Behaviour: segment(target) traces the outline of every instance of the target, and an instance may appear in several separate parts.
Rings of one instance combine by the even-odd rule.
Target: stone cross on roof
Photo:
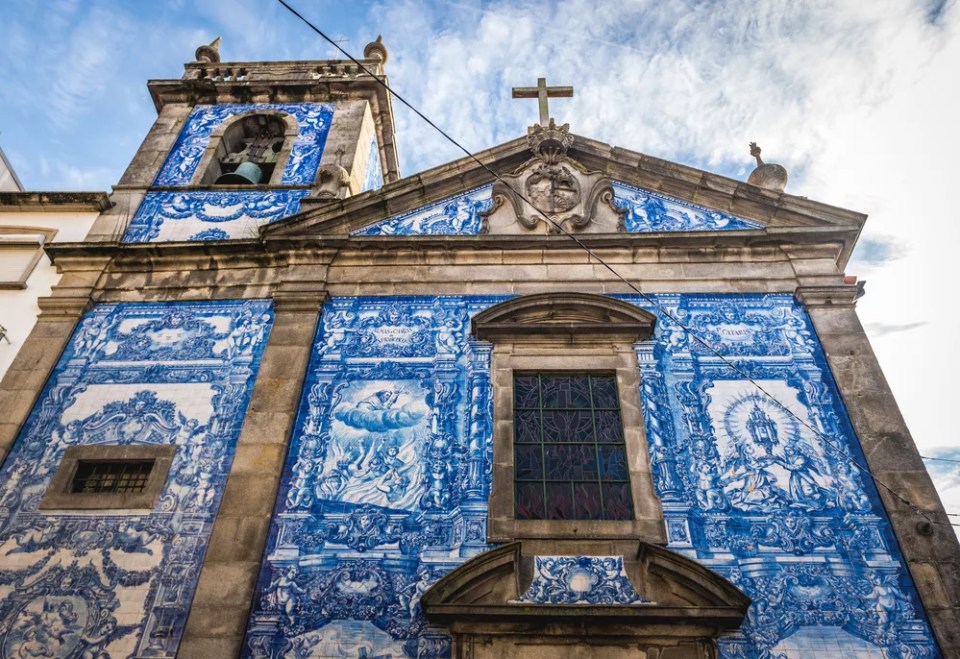
[[[538,78],[538,82],[537,87],[516,87],[512,89],[512,98],[538,98],[539,102],[540,124],[545,127],[549,125],[548,97],[573,97],[574,92],[573,87],[567,86],[563,86],[547,87],[545,78]]]

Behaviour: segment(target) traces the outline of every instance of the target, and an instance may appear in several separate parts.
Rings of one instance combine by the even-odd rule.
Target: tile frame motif
[[[350,233],[355,236],[462,235],[480,235],[482,220],[480,213],[493,208],[492,185],[485,185],[406,212],[386,219]]]
[[[722,436],[709,407],[724,386],[753,386],[686,333],[675,321],[661,314],[653,340],[635,345],[641,370],[641,395],[656,485],[664,511],[670,549],[689,556],[730,580],[754,600],[743,627],[720,639],[722,657],[767,657],[774,646],[801,628],[819,625],[836,626],[892,656],[931,657],[940,656],[918,595],[875,487],[853,464],[865,460],[822,349],[805,309],[789,294],[750,295],[683,294],[654,296],[674,317],[720,351],[750,377],[795,398],[798,413],[828,441],[821,440],[798,424],[777,420],[778,431],[789,439],[774,446],[773,460],[761,455],[753,460],[754,484],[760,485],[777,458],[790,468],[790,489],[782,488],[770,502],[746,501],[739,510],[724,493],[718,437]],[[837,504],[826,501],[806,479],[811,474],[830,477],[836,488]],[[827,457],[814,467],[787,448],[793,441],[815,449]],[[720,424],[729,427],[732,408],[742,409],[747,396],[732,400]],[[639,296],[616,296],[655,312]]]
[[[178,240],[201,241],[257,237],[259,226],[282,219],[299,211],[299,202],[309,194],[309,190],[287,190],[249,191],[155,191],[147,192],[123,237],[123,243],[144,243],[158,241],[164,224],[173,223],[185,223],[192,235]],[[250,235],[232,235],[220,225],[244,219],[244,232]],[[179,239],[162,239],[165,242]]]
[[[298,123],[299,133],[295,140],[280,183],[294,185],[309,185],[313,183],[333,117],[335,104],[325,103],[232,104],[196,105],[188,117],[175,143],[154,180],[153,186],[189,186],[208,144],[211,134],[223,122],[234,115],[254,111],[274,111],[292,115]]]
[[[54,656],[110,656],[116,643],[133,645],[136,657],[171,657],[175,656],[265,344],[274,318],[271,300],[237,301],[99,304],[84,315],[0,470],[0,548],[6,561],[0,569],[0,646],[7,655],[27,643]],[[157,505],[152,510],[100,511],[95,515],[66,511],[36,510],[41,494],[47,487],[61,456],[67,448],[96,446],[178,448]],[[172,386],[203,386],[210,392],[212,406],[205,424],[168,398]],[[128,390],[109,402],[88,401],[98,411],[62,421],[82,397],[110,390]],[[139,593],[143,606],[132,610],[118,598]]]
[[[612,181],[614,193],[613,205],[626,211],[623,220],[624,231],[630,233],[717,231],[734,230],[755,230],[765,228],[762,224],[655,192],[646,190],[617,181]],[[355,236],[395,235],[402,236],[425,235],[480,235],[483,231],[480,213],[493,208],[492,194],[493,186],[487,185],[425,205],[352,232]]]
[[[630,233],[741,230],[753,230],[765,228],[763,224],[745,219],[731,214],[617,181],[613,181],[614,197],[612,204],[627,211],[623,219],[625,231]]]
[[[516,603],[616,606],[649,603],[636,590],[626,572],[622,556],[538,556],[534,556],[534,577],[526,593],[517,599]]]

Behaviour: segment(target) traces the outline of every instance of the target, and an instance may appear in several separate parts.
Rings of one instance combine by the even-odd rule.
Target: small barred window
[[[71,487],[71,493],[140,493],[145,490],[154,461],[86,461],[80,460],[77,465]]]

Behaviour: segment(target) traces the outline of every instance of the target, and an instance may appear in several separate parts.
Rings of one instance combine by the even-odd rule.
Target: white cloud
[[[752,167],[746,142],[758,140],[768,161],[783,163],[792,173],[788,191],[870,214],[851,273],[869,276],[868,295],[860,302],[860,313],[921,452],[959,445],[949,413],[957,404],[952,374],[960,371],[960,347],[951,286],[960,235],[953,199],[960,134],[955,118],[960,104],[960,79],[954,73],[960,58],[960,8],[946,4],[935,22],[928,21],[932,5],[901,0],[796,3],[729,0],[725,3],[632,1],[600,4],[583,0],[558,3],[534,2],[448,3],[429,9],[410,3],[382,5],[386,42],[393,56],[387,70],[400,92],[470,149],[482,149],[521,135],[536,118],[535,102],[510,100],[510,86],[533,85],[541,75],[551,84],[575,86],[576,98],[551,101],[551,113],[575,132],[625,147],[744,178]],[[397,104],[402,169],[409,174],[460,156],[452,146]],[[947,505],[960,513],[960,488],[948,488]],[[947,488],[944,475],[948,468],[936,470],[937,481]]]

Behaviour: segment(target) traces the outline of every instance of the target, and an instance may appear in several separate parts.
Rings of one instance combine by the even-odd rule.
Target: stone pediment
[[[558,233],[555,222],[571,234],[606,236],[655,235],[666,241],[673,234],[743,236],[743,240],[771,242],[820,239],[841,244],[841,261],[847,258],[865,219],[864,215],[614,147],[572,134],[564,127],[537,127],[529,135],[475,155],[486,167],[469,158],[465,158],[347,199],[304,199],[299,213],[260,229],[268,239],[335,237],[357,239],[396,237],[483,236],[535,239]]]
[[[471,319],[471,333],[477,339],[487,341],[508,340],[521,341],[525,338],[563,337],[571,340],[582,339],[591,341],[600,335],[617,338],[630,343],[641,341],[652,335],[656,320],[654,315],[631,304],[602,295],[564,292],[526,295],[503,302],[477,314]]]
[[[740,627],[751,600],[725,579],[692,560],[648,543],[624,543],[625,555],[601,556],[585,553],[557,556],[528,555],[519,541],[478,555],[439,580],[424,593],[421,601],[428,621],[449,627],[456,650],[470,648],[476,657],[527,656],[564,656],[571,640],[587,635],[598,656],[643,656],[704,657],[705,646],[714,648],[720,632]],[[568,550],[586,549],[588,544],[568,541]]]

